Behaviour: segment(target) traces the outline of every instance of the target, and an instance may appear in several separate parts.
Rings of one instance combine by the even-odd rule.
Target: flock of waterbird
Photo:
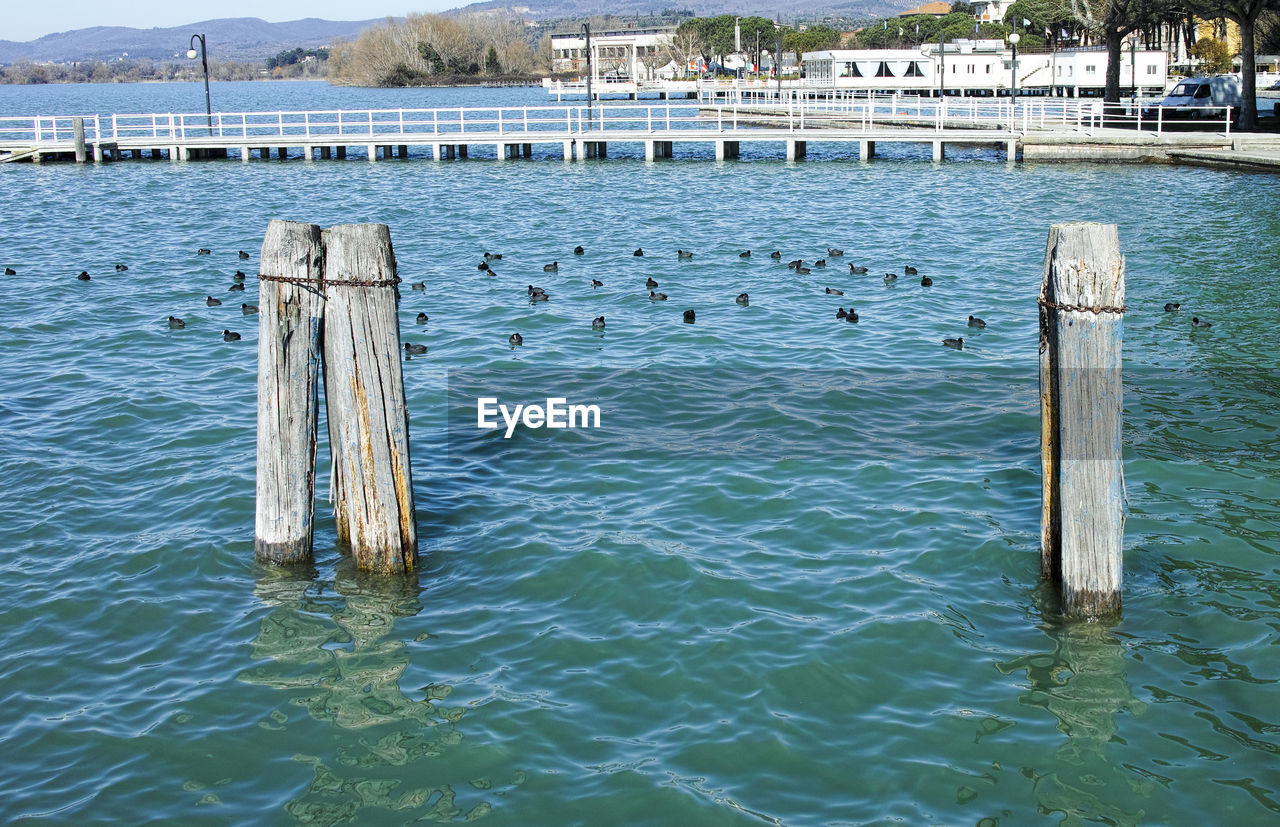
[[[829,266],[828,259],[843,258],[844,250],[836,248],[827,248],[825,257],[807,263],[803,258],[788,261],[787,267],[800,275],[809,275],[815,269],[823,269]],[[503,253],[485,252],[476,269],[484,274],[495,278],[498,274],[492,263],[503,261]],[[528,284],[525,291],[530,305],[550,301],[550,295],[544,287]],[[643,283],[651,302],[668,301],[670,297],[657,289],[661,284],[649,275]],[[839,307],[834,318],[851,323],[859,323],[860,317],[853,307]],[[931,287],[935,282],[927,275],[920,276],[918,268],[908,265],[903,268],[903,275],[920,277],[919,283],[923,287]],[[941,344],[954,349],[964,349],[964,337],[945,338]],[[682,311],[683,323],[694,324],[697,318],[695,309],[689,308]],[[864,275],[868,273],[868,267],[848,263],[849,275]],[[693,251],[676,249],[677,261],[692,261],[695,255]],[[986,327],[986,321],[969,314],[968,327],[980,329]],[[523,334],[516,332],[508,336],[508,344],[514,347],[524,344]],[[559,273],[561,263],[557,260],[542,266],[543,273]],[[733,301],[743,307],[751,305],[748,292],[740,292]],[[883,276],[884,285],[891,286],[900,278],[897,272],[886,272]],[[592,330],[605,330],[606,322],[604,315],[592,319]],[[425,346],[405,344],[406,353],[425,353]],[[823,293],[827,295],[843,296],[845,291],[827,286]],[[782,251],[776,250],[769,254],[770,259],[780,264],[783,258]],[[743,250],[736,255],[740,261],[752,258],[752,250]],[[425,280],[410,284],[412,290],[426,291]],[[603,287],[603,282],[593,277],[588,281],[592,289]],[[642,248],[637,248],[631,255],[636,258],[650,256]],[[580,244],[572,251],[575,256],[585,256],[586,250]],[[426,323],[429,317],[424,313],[419,313],[416,321],[420,324]]]
[[[829,265],[828,259],[843,258],[844,250],[836,248],[827,248],[826,255],[807,264],[802,258],[788,261],[787,267],[801,275],[810,275],[814,269],[826,269]],[[498,275],[490,263],[504,259],[501,253],[485,252],[477,268],[483,274],[493,277]],[[545,288],[529,284],[525,290],[530,305],[550,301],[550,296]],[[668,301],[670,296],[657,290],[659,283],[650,276],[643,282],[651,302]],[[929,275],[921,275],[916,267],[906,264],[901,275],[919,278],[920,287],[933,287],[934,281]],[[853,306],[846,308],[838,307],[835,319],[857,324],[861,318]],[[227,292],[244,292],[246,274],[236,269]],[[427,353],[427,346],[415,343],[404,343],[405,356],[421,355]],[[964,337],[944,338],[941,343],[948,348],[963,350],[965,343]],[[186,329],[186,321],[175,315],[168,315],[169,329]],[[979,317],[968,315],[967,326],[974,329],[984,329],[988,324]],[[849,275],[867,275],[868,267],[851,263],[847,265]],[[257,305],[241,302],[241,315],[248,316],[260,312]],[[224,328],[222,335],[224,342],[241,341],[240,333]],[[696,311],[690,307],[682,312],[683,323],[696,324]],[[883,281],[886,286],[893,286],[900,278],[897,272],[884,272]],[[678,261],[690,261],[695,257],[692,251],[677,248],[676,255]],[[1192,328],[1209,329],[1213,323],[1193,315]],[[522,333],[514,332],[508,338],[508,344],[513,348],[524,343]],[[735,299],[737,306],[750,306],[750,297],[747,292],[740,292]],[[602,315],[592,319],[592,330],[605,330],[606,318]],[[559,260],[542,266],[543,273],[559,273]],[[1183,309],[1180,302],[1166,302],[1164,312],[1178,312]],[[224,305],[220,299],[207,295],[205,301],[206,307],[218,307]],[[845,296],[840,288],[824,287],[824,295]],[[425,325],[430,320],[426,312],[419,312],[414,322]],[[604,282],[592,277],[589,282],[591,289],[603,288]],[[412,291],[426,291],[425,281],[410,284]],[[91,281],[91,274],[83,269],[76,277],[81,281]],[[781,251],[773,250],[768,257],[780,263],[783,257]],[[575,256],[585,256],[586,250],[580,244],[572,251]],[[739,259],[751,259],[752,250],[744,250],[737,254]],[[209,248],[199,248],[195,255],[202,256],[213,254]],[[240,261],[249,260],[250,254],[242,250],[236,254]],[[8,266],[3,269],[6,276],[18,275],[14,267]],[[128,265],[117,263],[115,272],[128,272]],[[643,248],[637,248],[631,256],[646,257]]]

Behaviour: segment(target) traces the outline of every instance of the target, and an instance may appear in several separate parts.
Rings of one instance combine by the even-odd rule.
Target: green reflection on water
[[[1062,814],[1062,825],[1099,821],[1115,824],[1137,824],[1143,820],[1145,811],[1132,805],[1141,800],[1149,800],[1160,788],[1158,784],[1135,777],[1129,768],[1111,761],[1109,745],[1118,741],[1116,716],[1124,712],[1140,715],[1146,706],[1133,695],[1127,676],[1124,647],[1108,627],[1090,623],[1057,625],[1049,630],[1057,642],[1053,651],[1027,654],[997,665],[1003,674],[1025,673],[1030,688],[1019,698],[1021,704],[1045,709],[1056,718],[1058,728],[1067,738],[1056,750],[1053,770],[1043,771],[1034,767],[1022,767],[1022,774],[1032,781],[1035,798],[1042,814]]]
[[[281,690],[289,695],[288,704],[305,709],[310,718],[333,726],[333,754],[328,758],[296,753],[294,761],[312,766],[312,780],[284,809],[302,823],[327,825],[370,819],[446,821],[479,819],[493,810],[491,801],[459,802],[457,794],[448,784],[421,783],[440,770],[429,763],[463,741],[457,724],[466,710],[439,704],[451,693],[448,685],[423,686],[421,700],[407,696],[399,683],[411,660],[407,645],[393,634],[396,619],[414,617],[423,609],[416,574],[399,578],[364,576],[348,564],[340,565],[332,583],[317,580],[313,571],[262,569],[254,592],[270,610],[252,644],[252,654],[261,662],[239,674],[241,681]],[[289,716],[275,709],[264,727],[284,732]],[[385,811],[379,816],[361,811],[371,808]],[[420,782],[406,789],[405,781]],[[487,782],[472,787],[487,789]]]

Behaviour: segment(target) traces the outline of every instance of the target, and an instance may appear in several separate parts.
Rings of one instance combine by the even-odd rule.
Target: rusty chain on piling
[[[402,279],[397,276],[389,279],[375,280],[353,280],[315,279],[303,277],[292,277],[269,275],[259,273],[257,279],[264,281],[304,285],[337,286],[368,287],[382,287],[391,286],[401,283]]]
[[[1043,297],[1038,299],[1038,304],[1042,307],[1049,309],[1065,311],[1088,312],[1096,314],[1107,313],[1118,314],[1123,314],[1127,311],[1127,306],[1105,306],[1095,305],[1091,306],[1063,304],[1046,300]]]

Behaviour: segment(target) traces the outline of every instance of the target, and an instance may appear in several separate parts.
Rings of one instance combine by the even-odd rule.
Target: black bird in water
[[[811,269],[803,266],[799,266],[795,268],[798,275],[799,274],[805,275],[811,273]]]
[[[408,355],[421,355],[426,353],[428,349],[426,345],[411,343],[405,343],[404,346],[405,353]]]
[[[223,302],[211,296],[207,296],[206,301],[206,305],[209,307],[221,306]]]
[[[738,305],[743,306],[749,306],[749,294],[746,292],[742,292],[737,296],[735,300]]]
[[[246,289],[244,283],[233,283],[228,289],[229,292],[242,292]]]
[[[532,296],[540,294],[545,295],[546,291],[542,288],[530,284],[527,287],[527,295]]]
[[[782,255],[780,251],[774,250],[776,251],[771,252],[770,257],[771,259],[780,260]]]
[[[642,248],[637,248],[633,253],[633,257],[642,257],[644,254]]]
[[[241,260],[248,260],[251,256],[245,251],[242,250],[238,252],[238,258]]]
[[[233,276],[233,280],[237,282],[244,282],[246,278],[245,274],[241,271],[237,270]]]
[[[241,334],[224,329],[223,334],[223,340],[229,342],[241,340]]]
[[[116,272],[124,272],[129,269],[127,265],[121,264],[116,264],[115,267]]]
[[[859,317],[852,307],[848,311],[846,316],[846,320],[850,323],[856,323],[859,321]]]
[[[1205,320],[1202,320],[1198,317],[1193,317],[1192,321],[1193,327],[1197,328],[1206,329],[1212,327],[1212,323]]]
[[[850,274],[864,274],[868,272],[868,268],[864,266],[860,266],[849,264]]]
[[[545,272],[558,272],[558,261],[554,261],[548,265],[544,265],[543,270]]]
[[[592,288],[598,288],[604,286],[603,282],[596,279],[592,278],[591,283]]]
[[[576,255],[582,255],[586,252],[583,247],[579,245],[580,246],[576,246],[573,252]]]
[[[884,280],[886,284],[895,281],[899,278],[897,274],[893,273],[884,273]]]
[[[945,338],[942,343],[947,347],[959,350],[962,350],[964,345],[964,340],[961,336],[957,338]]]
[[[922,276],[920,282],[921,286],[927,287],[933,285],[933,280],[927,276]]]
[[[168,318],[168,327],[171,329],[183,329],[187,326],[183,319],[170,315]]]
[[[980,318],[970,315],[968,317],[968,327],[981,329],[986,327],[986,322]]]
[[[844,292],[841,290],[828,287],[825,289],[825,293],[833,295],[844,295]]]
[[[428,322],[429,316],[424,312],[419,312],[414,320],[418,324],[424,324]]]
[[[904,274],[909,275],[917,275],[919,271],[915,267],[908,265],[904,267]]]
[[[9,276],[16,275],[16,270],[10,267],[6,267],[4,273]]]
[[[211,250],[207,248],[198,248],[196,255],[211,255]]]
[[[826,267],[827,263],[826,259],[819,259],[815,261],[813,266],[821,268]]]
[[[241,308],[243,315],[259,314],[259,308],[257,305],[242,303]]]
[[[592,328],[595,330],[603,330],[605,327],[605,316],[599,316],[592,320]]]
[[[1175,312],[1181,310],[1181,304],[1174,302],[1168,302],[1164,304],[1164,312]]]
[[[836,318],[838,320],[842,320],[847,318],[847,314],[846,310],[842,307],[837,309]]]
[[[679,249],[677,251],[677,256],[678,260],[689,260],[693,258],[693,252]]]
[[[802,259],[798,259],[788,262],[787,266],[791,269],[796,269],[800,267],[803,263]]]
[[[747,250],[739,253],[739,258],[743,258],[743,259],[751,257],[751,250]]]
[[[483,257],[486,261],[495,260],[501,260],[503,256],[499,253],[497,254],[485,252]]]
[[[518,346],[523,344],[523,336],[519,333],[514,333],[509,336],[509,344],[514,347],[514,346]]]
[[[82,271],[78,274],[77,279],[83,281],[87,281],[91,280],[90,274],[86,271]]]
[[[693,324],[696,320],[696,315],[694,309],[687,309],[683,311],[683,321],[686,323]]]
[[[650,291],[649,295],[650,301],[664,301],[668,300],[668,296],[664,293]]]
[[[842,249],[834,248],[828,248],[828,257],[839,257],[844,255],[844,251]]]
[[[489,265],[487,261],[482,261],[477,265],[477,269],[481,271],[489,271],[490,269]]]
[[[649,288],[655,288],[659,286],[658,282],[651,277],[648,277],[646,280],[645,286]]]
[[[411,290],[425,291],[425,281],[419,281],[421,282],[411,283]]]

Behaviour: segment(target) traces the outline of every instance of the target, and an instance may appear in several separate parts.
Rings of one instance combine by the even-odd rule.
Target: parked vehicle
[[[1147,109],[1143,117],[1170,119],[1224,119],[1227,106],[1233,109],[1233,121],[1237,119],[1242,102],[1240,82],[1236,77],[1228,75],[1223,76],[1187,78],[1180,81],[1158,105],[1162,112],[1157,112],[1155,107]]]

